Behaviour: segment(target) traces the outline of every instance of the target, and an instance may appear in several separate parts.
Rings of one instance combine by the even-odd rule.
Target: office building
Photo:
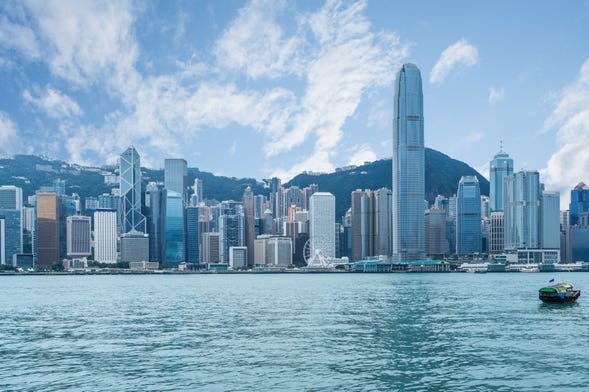
[[[141,212],[141,174],[140,159],[139,155],[132,145],[126,151],[121,154],[120,161],[120,194],[121,200],[120,204],[121,224],[121,233],[137,232],[142,233],[146,233],[146,221],[144,216]]]
[[[167,191],[172,191],[178,193],[182,196],[183,205],[187,204],[186,194],[188,189],[187,170],[187,162],[183,159],[165,159],[164,178],[164,186]]]
[[[247,247],[239,246],[230,246],[229,249],[229,266],[234,269],[245,268],[248,264],[247,256],[248,252]]]
[[[191,206],[186,208],[186,262],[193,265],[198,265],[200,262],[200,258],[199,251],[200,247],[199,236],[199,222],[200,212],[199,207]]]
[[[101,263],[106,263],[115,264],[117,261],[117,214],[116,210],[98,210],[94,212],[94,260]]]
[[[15,256],[23,253],[23,202],[22,189],[14,186],[0,186],[0,264],[4,264],[13,265]]]
[[[121,262],[138,262],[149,261],[149,238],[148,234],[137,232],[130,232],[121,235]]]
[[[202,234],[202,246],[201,263],[205,264],[218,263],[220,262],[220,246],[221,248],[220,234],[215,232],[206,232]]]
[[[327,259],[331,259],[335,258],[335,195],[325,192],[315,192],[310,199],[310,251],[311,257],[318,255]]]
[[[91,256],[91,218],[87,216],[82,216],[78,215],[76,216],[71,216],[67,217],[67,256],[71,258],[81,258]]]
[[[36,250],[37,256],[36,261],[36,265],[42,268],[48,268],[55,264],[59,263],[60,259],[60,241],[59,218],[59,201],[57,193],[38,193],[36,198],[37,208]]]
[[[476,176],[462,176],[460,180],[457,195],[456,245],[456,255],[463,255],[478,254],[482,252],[481,222],[481,203],[479,183]]]
[[[423,99],[421,74],[417,66],[413,64],[405,64],[397,74],[395,84],[395,91],[393,113],[392,193],[393,219],[393,260],[398,261],[413,261],[425,259],[425,234],[424,211],[425,187]]]
[[[247,186],[244,192],[242,200],[243,204],[244,219],[245,231],[245,245],[247,248],[247,257],[248,263],[253,265],[254,255],[254,242],[256,237],[254,229],[254,195],[252,191],[250,186]]]
[[[540,239],[540,245],[542,249],[560,249],[560,194],[557,192],[550,192],[544,191],[541,196],[540,211],[540,225],[539,229]]]
[[[501,147],[499,152],[494,157],[494,158],[490,163],[490,193],[489,198],[491,211],[503,211],[504,209],[503,190],[504,178],[513,174],[513,161],[507,153],[503,152]]]
[[[445,255],[447,252],[446,229],[446,211],[442,209],[430,209],[425,212],[426,253],[429,257],[439,257]]]
[[[504,211],[495,211],[491,212],[489,226],[488,247],[488,251],[492,253],[500,253],[504,251]]]
[[[510,176],[505,177],[504,182],[504,245],[505,249],[536,249],[540,247],[539,230],[540,196],[540,190],[539,173],[536,171],[521,171]]]
[[[375,255],[379,255],[388,256],[392,255],[392,193],[390,189],[384,188],[374,191],[375,203],[375,224],[376,232]]]
[[[292,264],[292,259],[293,251],[292,242],[290,237],[279,236],[275,236],[267,239],[266,260],[266,265],[286,266]]]
[[[222,263],[229,263],[229,247],[234,246],[240,247],[245,245],[245,221],[242,203],[233,201],[223,201],[220,206],[219,229],[221,245],[220,252],[220,257]]]
[[[570,215],[570,225],[577,225],[580,215],[589,213],[589,187],[582,182],[578,183],[570,193],[570,203],[569,207]]]
[[[176,267],[185,260],[185,236],[184,205],[182,194],[172,190],[165,190],[165,230],[164,234],[165,244],[165,263],[170,267]]]

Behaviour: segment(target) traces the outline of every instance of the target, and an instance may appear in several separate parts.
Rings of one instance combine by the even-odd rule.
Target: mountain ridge
[[[32,195],[42,186],[51,186],[54,179],[66,180],[66,194],[78,193],[83,200],[88,197],[111,192],[111,188],[116,188],[116,184],[106,184],[104,174],[115,172],[116,167],[105,165],[101,167],[87,167],[41,156],[17,154],[11,158],[0,158],[0,185],[14,185],[22,188],[24,197]],[[317,183],[320,191],[333,193],[336,197],[336,216],[341,217],[350,206],[351,192],[356,189],[370,189],[374,190],[384,187],[391,189],[392,164],[390,157],[347,169],[339,169],[331,173],[301,173],[284,184],[285,188],[294,185],[302,187]],[[425,148],[425,197],[431,204],[438,194],[450,196],[456,193],[460,177],[464,175],[476,175],[479,181],[482,195],[489,195],[489,181],[467,164],[433,149]],[[188,181],[191,186],[196,178],[203,180],[203,194],[206,199],[227,200],[240,200],[246,186],[251,186],[254,194],[269,195],[269,189],[265,187],[263,182],[252,178],[242,178],[218,176],[191,166],[188,170]],[[149,181],[163,182],[164,177],[163,169],[151,169],[142,167],[143,186]]]

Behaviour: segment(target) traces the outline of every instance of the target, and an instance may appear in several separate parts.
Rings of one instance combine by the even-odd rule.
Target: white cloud
[[[488,180],[490,180],[490,163],[491,162],[487,161],[481,165],[475,166],[473,166],[474,169],[482,175]]]
[[[234,140],[230,147],[229,146],[228,152],[230,156],[234,156],[236,154],[237,150],[237,140]]]
[[[338,145],[343,135],[343,127],[347,119],[353,115],[357,108],[365,91],[371,88],[390,84],[394,77],[395,70],[399,67],[401,60],[407,56],[408,50],[407,46],[400,45],[398,37],[393,34],[373,33],[369,22],[361,13],[366,6],[365,2],[359,2],[346,7],[339,2],[329,1],[318,12],[304,18],[319,44],[319,49],[309,63],[306,89],[300,103],[300,109],[292,118],[292,126],[282,135],[266,144],[265,151],[268,156],[274,156],[293,149],[308,140],[311,136],[315,136],[314,154],[317,156],[330,157],[332,152]],[[330,163],[324,167],[334,166]],[[312,166],[308,170],[315,170]]]
[[[81,116],[84,113],[77,103],[68,96],[59,91],[49,86],[47,86],[44,92],[37,91],[35,98],[27,88],[23,92],[23,97],[26,101],[30,102],[44,111],[49,118],[59,119],[75,117]]]
[[[468,143],[476,143],[483,139],[485,135],[485,133],[481,131],[476,131],[478,132],[472,132],[467,135],[465,141]]]
[[[348,161],[348,165],[358,165],[358,166],[362,165],[366,162],[374,162],[377,158],[376,154],[372,150],[369,145],[365,144],[364,145],[355,147],[355,151]]]
[[[461,39],[444,50],[430,73],[430,83],[438,83],[443,82],[448,75],[457,67],[470,67],[476,65],[478,62],[478,51],[476,47],[468,43],[465,39]]]
[[[503,100],[505,96],[505,90],[503,87],[497,88],[493,86],[489,90],[489,96],[488,101],[490,105],[494,105],[499,102]]]
[[[138,47],[133,33],[134,11],[132,3],[124,0],[103,2],[85,1],[66,2],[58,0],[38,1],[32,0],[27,3],[29,12],[36,21],[39,34],[47,48],[44,54],[52,72],[66,81],[82,86],[86,86],[103,81],[110,82],[110,89],[132,91],[136,86],[136,75],[133,65],[138,55]]]
[[[212,46],[214,64],[199,62],[196,55],[187,62],[176,61],[177,69],[151,77],[138,71],[139,46],[134,33],[136,5],[129,1],[96,2],[84,1],[69,3],[57,0],[41,1],[32,0],[26,3],[27,18],[31,20],[42,49],[42,56],[53,76],[71,84],[71,90],[48,87],[42,93],[30,87],[23,94],[24,99],[45,110],[50,117],[60,120],[59,130],[68,141],[65,147],[74,162],[87,163],[89,157],[99,163],[112,160],[128,143],[140,146],[144,157],[179,156],[194,149],[199,132],[230,131],[232,125],[248,128],[263,135],[265,156],[269,160],[304,145],[306,158],[286,170],[271,164],[272,170],[287,176],[305,170],[333,170],[332,158],[341,141],[345,123],[356,111],[364,94],[371,89],[390,85],[401,62],[408,55],[408,46],[401,44],[395,33],[373,32],[373,27],[364,15],[365,1],[351,3],[329,0],[315,12],[296,14],[295,5],[257,0],[248,3]],[[83,116],[83,111],[73,98],[78,90],[83,93],[93,88],[104,89],[119,109],[105,115],[104,124],[71,124],[71,120]],[[265,79],[264,89],[256,89],[251,79]],[[294,28],[286,30],[283,18],[295,23]],[[290,88],[292,80],[297,80],[297,89]]]
[[[9,48],[17,50],[27,57],[33,59],[38,59],[41,54],[39,43],[35,34],[31,28],[13,23],[6,18],[8,17],[4,16],[0,18],[0,45]]]
[[[276,20],[286,9],[285,1],[259,0],[253,0],[240,10],[238,17],[233,21],[216,43],[214,50],[218,63],[225,69],[240,71],[254,79],[262,77],[275,78],[287,74],[301,74],[304,66],[304,60],[300,52],[303,47],[304,39],[296,34],[285,38],[285,33]]]
[[[15,145],[18,138],[18,134],[16,125],[10,118],[7,113],[0,111],[0,151],[7,153],[12,153],[13,151],[12,147]]]
[[[587,154],[587,145],[589,145],[589,59],[587,59],[580,70],[577,80],[563,89],[559,102],[546,120],[544,126],[545,130],[557,129],[557,139],[558,147],[549,160],[546,168],[542,170],[547,189],[561,192],[561,207],[567,208],[570,198],[570,190],[580,181],[589,182],[589,154]]]

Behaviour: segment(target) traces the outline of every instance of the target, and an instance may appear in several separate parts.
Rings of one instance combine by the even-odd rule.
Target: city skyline
[[[266,178],[275,175],[285,180],[303,170],[330,171],[337,167],[390,157],[390,129],[394,73],[403,62],[415,62],[423,71],[427,146],[469,163],[487,177],[489,160],[503,139],[505,151],[515,158],[515,168],[538,170],[549,188],[560,191],[565,204],[570,185],[585,180],[588,165],[581,147],[589,134],[587,116],[589,105],[587,42],[589,7],[587,3],[503,2],[449,5],[426,2],[416,14],[410,5],[376,1],[346,2],[253,2],[167,4],[163,3],[117,2],[100,7],[93,3],[4,3],[0,8],[0,80],[5,89],[0,101],[0,154],[37,153],[82,164],[115,164],[121,145],[134,144],[141,151],[146,167],[159,167],[164,158],[183,156],[190,164],[227,176]]]

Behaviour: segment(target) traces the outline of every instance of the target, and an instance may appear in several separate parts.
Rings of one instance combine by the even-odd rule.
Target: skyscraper
[[[328,259],[335,257],[335,195],[325,192],[316,192],[311,196],[310,201],[310,252],[311,256],[320,255]]]
[[[417,66],[413,64],[405,64],[398,73],[395,82],[395,92],[393,114],[393,152],[392,156],[393,228],[393,260],[398,261],[413,261],[425,258],[425,234],[424,211],[425,188],[423,99],[421,73]]]
[[[86,257],[91,255],[91,218],[87,216],[81,216],[77,215],[67,217],[67,257]]]
[[[375,254],[378,255],[390,256],[392,253],[392,214],[391,210],[392,206],[392,193],[390,189],[382,188],[374,192],[375,197],[376,215],[375,228],[376,226],[376,235]]]
[[[183,205],[187,204],[186,194],[188,186],[187,173],[187,162],[183,159],[165,159],[164,178],[165,183],[164,184],[165,189],[169,191],[173,191],[181,194],[183,201]]]
[[[490,163],[490,211],[503,211],[504,209],[503,191],[504,177],[513,175],[513,161],[508,154],[501,150],[495,155],[493,160]]]
[[[462,176],[460,180],[457,195],[457,209],[456,232],[456,254],[461,255],[480,253],[482,249],[481,228],[481,203],[479,183],[476,176]]]
[[[543,192],[541,197],[540,220],[540,244],[543,249],[560,249],[560,194],[557,192],[547,192]]]
[[[0,186],[0,263],[5,264],[13,265],[13,256],[23,252],[23,204],[22,189],[14,186]]]
[[[171,190],[165,190],[165,221],[164,219],[165,229],[164,235],[165,243],[165,262],[171,267],[177,267],[181,262],[185,260],[185,227],[183,198],[181,193]]]
[[[255,239],[254,224],[254,195],[252,191],[250,186],[247,186],[245,190],[242,198],[244,210],[245,238],[245,245],[247,248],[247,260],[248,264],[253,265],[254,263],[254,243]]]
[[[570,203],[569,207],[570,213],[570,225],[577,225],[580,215],[589,213],[589,187],[585,183],[581,182],[577,184],[570,194]]]
[[[37,200],[37,265],[41,267],[49,267],[59,262],[60,235],[59,228],[59,206],[58,195],[55,193],[37,193]]]
[[[121,220],[121,233],[136,232],[146,233],[146,227],[145,217],[141,212],[141,176],[140,159],[139,155],[132,145],[120,156],[120,188],[121,200],[120,204]]]
[[[199,252],[200,248],[199,237],[199,207],[194,206],[186,207],[186,262],[197,266],[200,262],[200,257]]]
[[[539,173],[536,171],[521,171],[510,176],[505,177],[504,184],[504,205],[505,209],[504,214],[504,245],[505,249],[538,249],[540,244],[539,237],[539,222],[540,192]]]
[[[99,262],[104,263],[111,263],[113,264],[117,262],[117,235],[116,231],[117,223],[117,215],[116,210],[98,210],[94,212],[94,259]]]
[[[228,263],[229,261],[229,247],[234,246],[240,247],[245,245],[245,221],[243,207],[242,203],[234,201],[225,201],[221,203],[220,210],[219,224],[220,242],[220,256],[221,262]]]

